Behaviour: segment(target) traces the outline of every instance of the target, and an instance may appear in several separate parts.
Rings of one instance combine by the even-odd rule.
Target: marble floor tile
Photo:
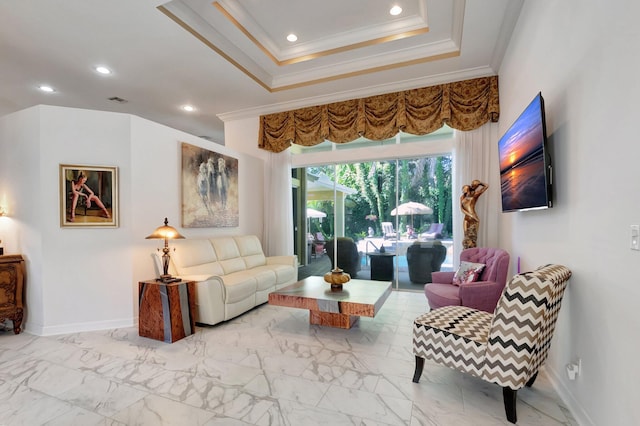
[[[80,407],[73,407],[71,410],[43,424],[46,426],[126,426],[126,424],[90,411],[84,409]]]
[[[330,387],[330,385],[313,380],[277,373],[265,372],[265,374],[257,376],[249,383],[242,388],[255,395],[272,398],[276,400],[286,400],[293,401],[312,406],[316,406]]]
[[[74,409],[73,405],[24,386],[11,382],[0,380],[0,424],[9,425],[42,425]]]
[[[335,365],[324,363],[317,363],[313,362],[303,373],[301,377],[323,383],[332,384],[336,384],[343,387],[373,392],[379,379],[379,375],[365,373],[352,369],[343,367],[339,365]]]
[[[58,398],[69,403],[106,416],[111,416],[135,402],[145,397],[147,393],[126,385],[120,384],[114,381],[93,376],[87,376],[80,384],[58,395]]]
[[[113,416],[115,420],[127,425],[156,425],[161,426],[204,425],[215,416],[214,414],[205,410],[199,409],[154,395],[149,395],[122,410]]]
[[[27,358],[18,358],[3,364],[3,368],[0,371],[0,378],[25,386],[51,396],[56,396],[80,385],[86,377],[86,374],[66,367],[55,364],[45,360],[27,357]]]
[[[412,324],[414,318],[428,310],[423,292],[393,292],[375,318],[362,318],[356,326],[348,330],[310,325],[308,311],[264,304],[230,321],[214,326],[196,326],[196,333],[172,344],[141,337],[135,327],[42,337],[0,329],[0,426],[79,425],[120,426],[124,425],[283,426],[345,425],[372,426],[506,425],[501,388],[427,361],[419,383],[413,383]],[[533,388],[518,391],[518,424],[524,426],[577,425],[542,370]]]
[[[306,405],[293,401],[282,400],[272,406],[255,425],[262,426],[326,425],[337,426],[350,426],[363,424],[357,419],[355,419],[348,415],[334,410],[320,408],[313,406]]]
[[[205,358],[194,367],[193,374],[197,376],[206,377],[222,385],[231,386],[245,386],[258,376],[264,374],[264,370],[240,365],[232,362],[215,360],[216,359]]]
[[[383,422],[389,424],[396,424],[401,425],[409,423],[411,416],[412,402],[406,399],[398,398],[332,385],[318,405],[319,408],[332,409],[345,414]]]

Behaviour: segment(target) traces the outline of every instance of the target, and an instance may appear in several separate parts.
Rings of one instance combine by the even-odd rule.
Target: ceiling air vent
[[[128,101],[128,100],[115,96],[113,97],[109,97],[108,100],[121,104],[127,103]]]

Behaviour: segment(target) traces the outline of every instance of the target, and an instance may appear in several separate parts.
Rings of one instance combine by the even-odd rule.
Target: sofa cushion
[[[248,272],[251,272],[255,276],[257,283],[257,291],[266,290],[270,288],[275,289],[276,283],[276,273],[272,269],[267,266],[259,266],[254,268],[249,269]]]
[[[235,303],[248,298],[255,298],[255,293],[257,289],[257,281],[254,273],[249,271],[240,271],[229,274],[220,277],[224,283],[225,297],[225,303]]]
[[[247,269],[253,268],[257,266],[262,266],[266,264],[266,259],[259,239],[254,235],[247,235],[245,236],[240,236],[234,237],[240,254],[243,258]]]
[[[424,291],[427,298],[432,309],[434,309],[445,306],[456,305],[461,305],[461,300],[459,297],[459,287],[449,284],[444,284],[433,283],[425,285]]]
[[[232,237],[218,237],[210,239],[211,243],[213,246],[218,259],[225,275],[244,270],[246,269],[246,264],[241,256],[234,238]]]
[[[213,247],[209,240],[204,239],[200,240],[176,240],[172,242],[172,246],[175,250],[170,253],[171,261],[175,268],[175,272],[179,275],[219,275],[223,273],[221,265],[217,263],[217,257]]]
[[[265,266],[275,272],[276,278],[276,285],[294,282],[297,280],[297,268],[292,268],[290,265],[272,264]]]

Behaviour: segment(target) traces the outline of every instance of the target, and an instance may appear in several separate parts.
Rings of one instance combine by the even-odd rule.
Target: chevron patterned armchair
[[[416,362],[413,382],[418,383],[422,374],[425,358],[503,387],[503,396],[506,415],[509,422],[516,423],[516,395],[519,388],[533,385],[539,369],[547,357],[562,299],[571,271],[562,265],[545,265],[534,271],[514,276],[506,286],[493,314],[462,306],[446,306],[426,313],[415,319],[413,330],[413,350]]]

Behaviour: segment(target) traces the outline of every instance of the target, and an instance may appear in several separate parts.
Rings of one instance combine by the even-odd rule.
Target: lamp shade
[[[185,237],[180,234],[176,229],[168,225],[168,220],[169,219],[165,218],[164,225],[159,227],[151,234],[144,239],[184,239]]]

